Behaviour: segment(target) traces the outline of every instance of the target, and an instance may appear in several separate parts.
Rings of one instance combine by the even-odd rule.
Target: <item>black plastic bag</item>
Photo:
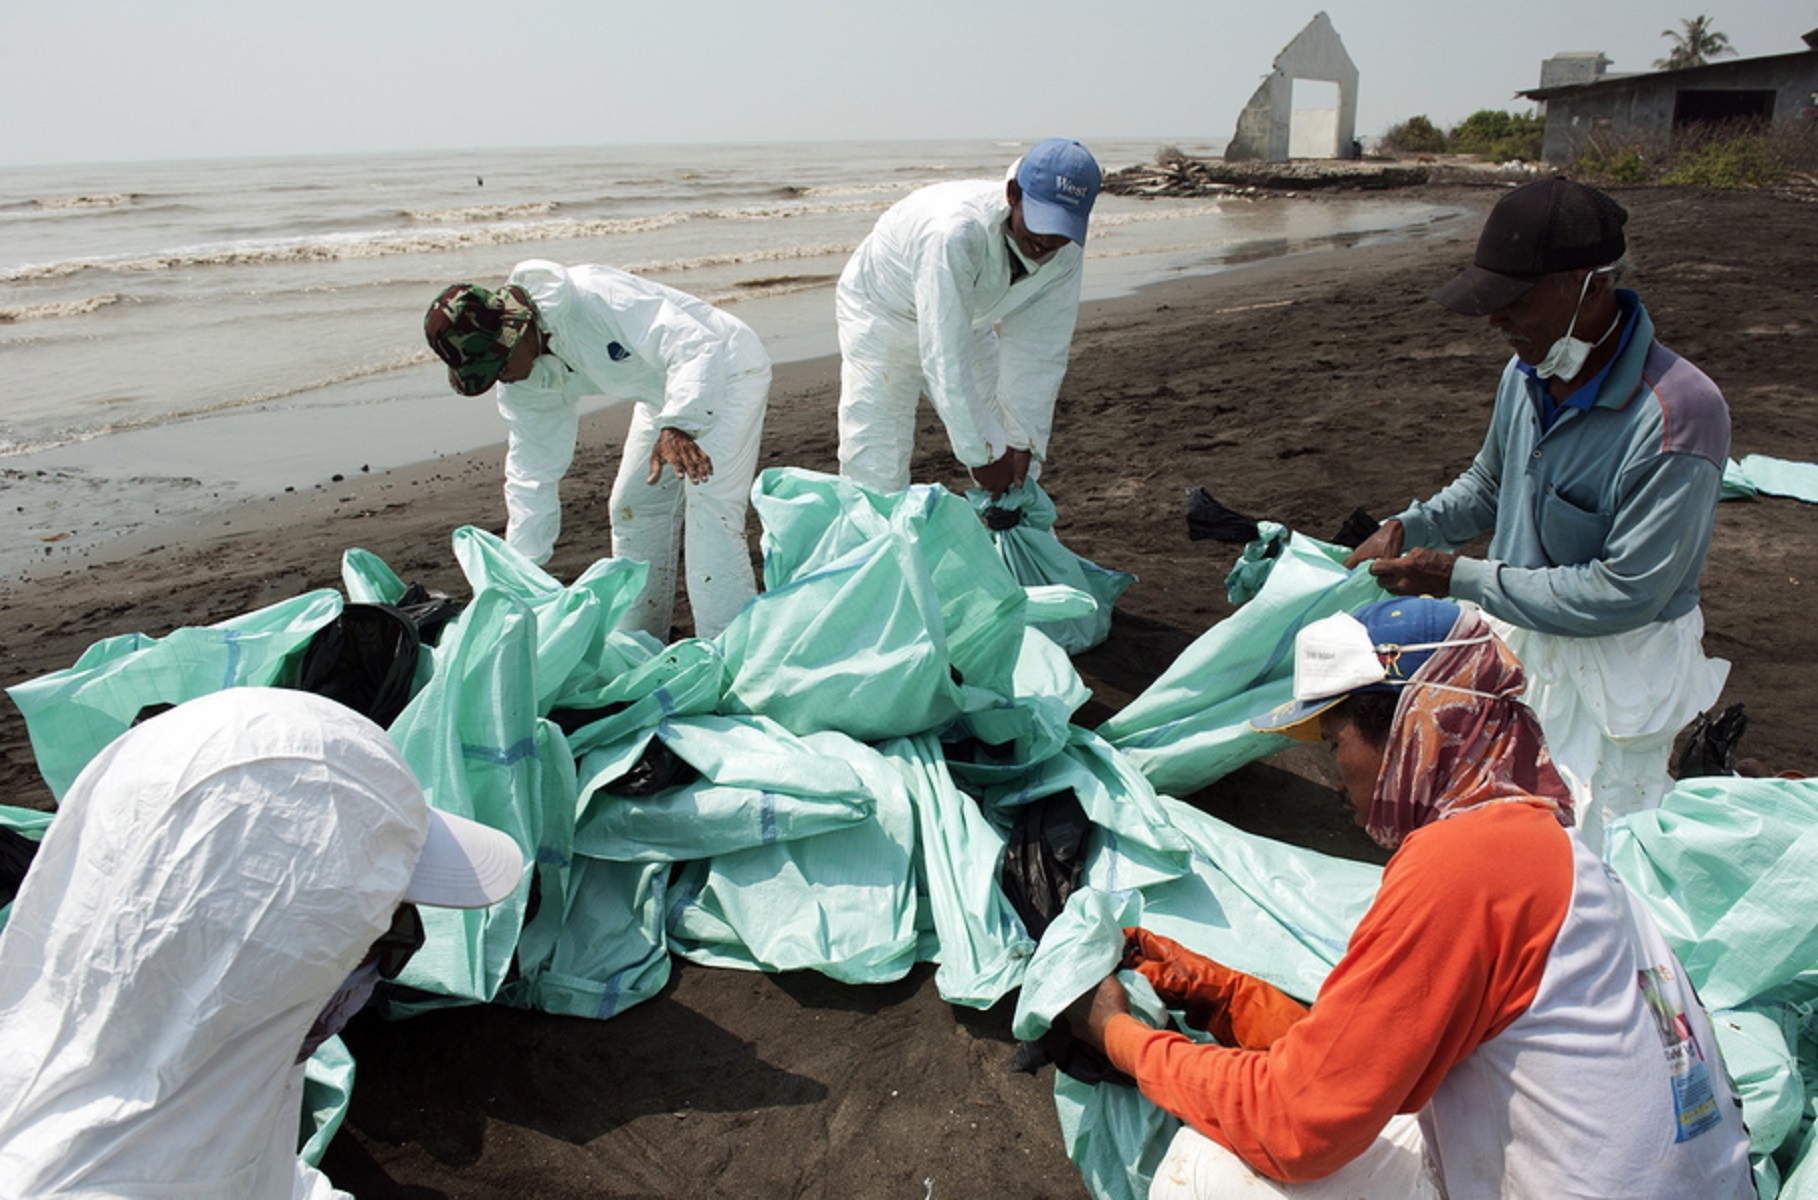
[[[1354,550],[1361,545],[1380,528],[1380,523],[1363,509],[1359,508],[1352,511],[1338,531],[1330,540],[1333,544]]]
[[[1747,724],[1743,703],[1737,702],[1730,705],[1713,721],[1708,714],[1701,714],[1695,721],[1681,751],[1677,775],[1681,779],[1710,776],[1727,776],[1736,774],[1736,748]]]
[[[1260,537],[1260,529],[1256,520],[1228,508],[1217,501],[1202,486],[1188,489],[1188,506],[1187,519],[1189,540],[1211,540],[1236,544],[1246,544]]]
[[[388,728],[412,698],[421,642],[416,621],[393,605],[349,603],[336,619],[318,631],[301,652],[296,688],[335,700]]]
[[[1007,842],[1000,872],[1001,887],[1031,936],[1039,940],[1062,909],[1068,896],[1081,885],[1085,868],[1085,838],[1092,825],[1074,793],[1069,789],[1025,805],[1018,811]]]

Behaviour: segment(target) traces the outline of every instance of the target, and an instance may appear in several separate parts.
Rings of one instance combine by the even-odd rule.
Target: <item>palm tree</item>
[[[1672,70],[1701,66],[1714,57],[1736,54],[1726,34],[1713,30],[1709,16],[1701,15],[1696,17],[1682,20],[1680,30],[1664,30],[1661,35],[1675,43],[1668,56],[1653,63],[1655,69]]]

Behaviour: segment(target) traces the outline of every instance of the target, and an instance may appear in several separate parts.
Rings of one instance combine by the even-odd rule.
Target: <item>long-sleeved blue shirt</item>
[[[1637,324],[1599,384],[1594,403],[1586,410],[1565,407],[1543,433],[1541,387],[1513,358],[1505,369],[1485,441],[1473,464],[1447,488],[1396,516],[1404,527],[1404,545],[1454,548],[1492,531],[1487,558],[1458,557],[1452,573],[1451,593],[1516,626],[1566,636],[1603,636],[1679,617],[1695,608],[1730,443],[1730,412],[1717,386],[1698,368],[1654,340],[1652,320],[1634,292],[1620,291],[1617,298]]]

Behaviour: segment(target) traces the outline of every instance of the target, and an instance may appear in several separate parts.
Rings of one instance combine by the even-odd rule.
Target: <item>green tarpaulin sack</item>
[[[293,655],[342,611],[342,596],[331,590],[318,590],[208,627],[182,627],[161,638],[135,633],[106,639],[90,647],[72,667],[13,686],[7,692],[25,718],[36,762],[53,796],[60,800],[84,765],[130,726],[143,707],[174,704],[229,688],[245,686],[284,686]]]
[[[704,965],[775,971],[812,969],[846,983],[882,983],[901,978],[914,965],[918,944],[915,875],[916,825],[910,800],[898,770],[875,751],[851,742],[847,759],[875,804],[874,813],[858,823],[830,833],[757,847],[685,865],[672,883],[668,927],[672,950]]]
[[[498,998],[515,1006],[592,1019],[607,1019],[658,994],[671,977],[672,964],[664,929],[666,892],[670,864],[609,862],[576,855],[567,870],[555,876],[563,881],[563,892],[546,891],[534,927],[548,927],[547,950],[528,967],[525,976],[506,985]],[[526,930],[524,958],[528,962],[532,929]]]
[[[558,727],[537,717],[536,620],[527,605],[502,590],[483,590],[441,636],[435,675],[392,725],[391,734],[433,807],[475,820],[511,835],[534,870],[527,872],[512,896],[489,908],[474,910],[424,908],[421,914],[428,939],[399,976],[403,985],[467,1001],[489,1001],[498,992],[517,948],[533,876],[547,899],[564,896],[573,824],[575,784],[573,759]],[[558,904],[551,903],[548,921],[562,923]]]
[[[1740,461],[1730,460],[1726,465],[1720,498],[1726,500],[1766,495],[1791,498],[1810,503],[1818,503],[1818,464],[1800,462],[1759,455],[1748,455]]]
[[[1196,791],[1242,765],[1291,745],[1283,736],[1252,731],[1249,719],[1291,699],[1294,637],[1303,625],[1337,612],[1350,611],[1386,595],[1367,570],[1347,571],[1342,564],[1349,551],[1295,534],[1289,538],[1257,596],[1195,640],[1153,684],[1098,729],[1103,737],[1129,757],[1160,792],[1179,796]]]
[[[1810,894],[1818,873],[1818,779],[1786,780],[1712,776],[1682,780],[1657,808],[1614,821],[1607,839],[1605,858],[1652,915],[1709,1008],[1736,1008],[1765,997],[1818,1001],[1818,904],[1791,902]]]
[[[940,743],[931,735],[885,742],[877,748],[901,775],[912,803],[918,834],[916,864],[919,892],[935,942],[931,955],[939,964],[935,979],[940,996],[950,1003],[985,1009],[1021,985],[1026,964],[1035,946],[999,883],[999,867],[1005,844],[1005,834],[990,823],[976,802],[958,789],[947,769]]]
[[[1088,1085],[1056,1069],[1053,1092],[1065,1147],[1094,1200],[1146,1200],[1152,1179],[1182,1121],[1149,1102],[1136,1088],[1109,1082]],[[1031,962],[1013,1021],[1013,1034],[1024,1042],[1039,1039],[1075,999],[1096,987],[1101,979],[1115,972],[1124,952],[1123,927],[1144,924],[1143,902],[1139,893],[1112,894],[1089,888],[1074,893],[1046,933]],[[1169,1015],[1146,981],[1132,972],[1119,972],[1134,1015],[1159,1027]]]
[[[1064,750],[1072,737],[1072,717],[1092,696],[1064,650],[1035,626],[1027,628],[1013,677],[1011,696],[965,714],[943,734],[948,767],[954,778],[967,787],[979,789],[1020,779],[1030,768]]]
[[[980,517],[1015,580],[1026,586],[1062,584],[1082,591],[1094,598],[1097,608],[1090,615],[1069,620],[1041,622],[1035,626],[1070,653],[1079,653],[1103,643],[1109,634],[1114,606],[1136,578],[1131,573],[1104,568],[1065,548],[1053,531],[1057,513],[1051,499],[1032,478],[995,498],[984,489],[968,490],[965,499]]]
[[[773,469],[762,472],[753,490],[753,504],[764,526],[763,546],[766,590],[778,589],[846,558],[849,554],[891,530],[899,534],[920,562],[941,614],[940,631],[952,665],[965,686],[1007,696],[1025,622],[1026,593],[1009,572],[969,504],[941,486],[919,485],[886,497],[839,478],[796,469]]]
[[[869,820],[874,808],[864,780],[850,761],[871,751],[837,732],[797,736],[763,717],[673,717],[619,742],[589,752],[578,764],[579,816],[573,836],[574,853],[592,858],[628,862],[686,862],[831,832]],[[645,795],[616,794],[614,789],[655,740],[691,769],[689,781]]]
[[[656,655],[597,689],[568,695],[549,715],[567,729],[570,748],[578,760],[599,747],[622,742],[635,734],[646,733],[666,718],[706,715],[717,711],[725,689],[726,671],[720,652],[715,643],[685,638],[659,651]]]
[[[938,601],[923,565],[904,534],[892,530],[868,542],[833,564],[755,597],[716,639],[728,671],[727,685],[721,712],[765,715],[799,735],[831,729],[864,741],[940,727],[965,710],[968,696],[955,676]]]
[[[302,1103],[299,1157],[313,1167],[319,1167],[328,1146],[343,1124],[349,1108],[355,1076],[355,1062],[339,1036],[331,1036],[322,1042],[306,1064]]]
[[[536,618],[537,704],[542,713],[565,696],[604,685],[662,649],[660,641],[641,632],[614,629],[644,589],[649,565],[624,559],[605,559],[594,562],[570,585],[566,587],[493,534],[467,526],[453,532],[453,552],[475,594],[496,588],[522,601]]]

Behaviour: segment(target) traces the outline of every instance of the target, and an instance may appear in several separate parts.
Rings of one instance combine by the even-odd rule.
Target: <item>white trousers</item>
[[[841,392],[838,410],[840,476],[881,493],[897,493],[910,486],[918,401],[926,390],[918,332],[914,322],[904,322],[868,309],[842,293],[835,299],[841,355]],[[989,397],[995,393],[998,359],[996,332],[989,328],[977,333],[973,361],[976,396]]]
[[[1699,608],[1678,618],[1603,637],[1565,637],[1519,628],[1485,615],[1489,623],[1521,661],[1529,679],[1523,699],[1536,714],[1555,763],[1573,793],[1579,832],[1588,846],[1601,855],[1607,824],[1622,816],[1656,807],[1675,784],[1667,769],[1673,743],[1680,730],[1716,703],[1730,670],[1727,660],[1705,658],[1702,648],[1703,618]]]
[[[612,555],[650,564],[646,587],[620,624],[620,628],[639,629],[667,641],[673,613],[678,556],[685,558],[687,591],[697,637],[710,638],[722,631],[757,592],[746,535],[749,496],[757,462],[771,374],[767,366],[730,376],[712,427],[696,440],[713,464],[712,478],[701,484],[687,483],[665,464],[657,484],[646,483],[650,457],[661,431],[651,406],[639,404],[631,422],[610,499]]]
[[[1441,1200],[1443,1194],[1426,1159],[1424,1140],[1415,1115],[1393,1116],[1366,1153],[1325,1179],[1295,1184],[1281,1183],[1255,1172],[1239,1156],[1184,1124],[1176,1135],[1155,1174],[1148,1195],[1150,1200],[1235,1200],[1241,1198],[1291,1197],[1297,1200]]]

